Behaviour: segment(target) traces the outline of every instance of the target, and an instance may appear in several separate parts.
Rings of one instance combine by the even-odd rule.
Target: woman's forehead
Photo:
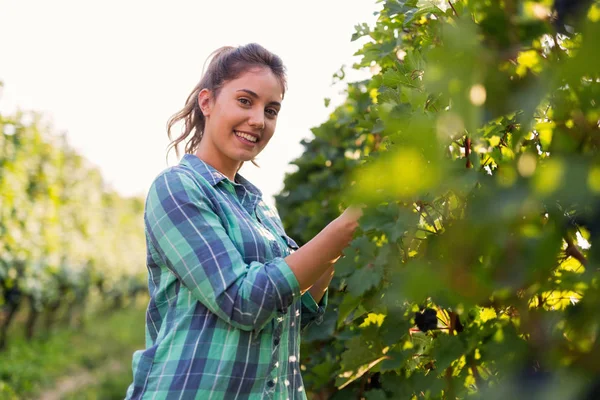
[[[240,91],[251,91],[258,95],[258,97],[269,97],[265,100],[274,101],[281,101],[283,97],[283,88],[279,79],[267,68],[262,68],[253,68],[243,72],[237,78],[225,83],[224,87],[233,92]]]

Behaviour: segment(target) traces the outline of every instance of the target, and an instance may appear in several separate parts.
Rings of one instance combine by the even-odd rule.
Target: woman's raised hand
[[[362,205],[358,205],[356,206],[350,206],[344,210],[344,212],[334,221],[334,225],[339,234],[339,238],[343,243],[343,248],[349,245],[352,240],[355,231],[359,224],[358,222],[363,214],[362,208],[363,210],[364,206]]]
[[[341,255],[344,249],[349,245],[353,238],[354,232],[359,225],[358,221],[363,213],[362,208],[365,206],[360,205],[349,207],[338,217],[330,223],[312,239],[295,252],[285,258],[294,273],[300,285],[301,290],[308,288],[314,284],[331,264],[337,260]]]

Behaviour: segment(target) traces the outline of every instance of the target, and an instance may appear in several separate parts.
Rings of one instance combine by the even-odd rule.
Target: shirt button
[[[270,380],[267,382],[267,386],[270,388],[274,387],[275,384],[274,381]]]

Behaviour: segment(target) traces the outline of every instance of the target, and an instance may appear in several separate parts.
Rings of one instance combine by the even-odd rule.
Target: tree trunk
[[[73,323],[74,312],[75,312],[77,300],[76,299],[72,301],[70,301],[67,303],[64,315],[62,317],[61,321],[61,325],[65,325],[71,327]]]
[[[29,311],[29,315],[25,327],[25,336],[27,340],[31,340],[33,338],[35,330],[35,325],[39,315],[39,313],[35,307],[35,302],[33,298],[29,295],[29,304],[30,308]]]
[[[55,321],[56,314],[59,308],[60,308],[61,302],[60,300],[56,300],[56,301],[50,304],[47,310],[47,312],[45,316],[45,331],[49,334]]]
[[[7,335],[9,327],[20,306],[20,302],[15,303],[8,303],[9,310],[7,315],[0,328],[0,351],[5,350],[6,346]]]
[[[123,295],[121,294],[117,294],[119,295],[115,296],[113,306],[113,310],[117,310],[122,308],[123,306]]]

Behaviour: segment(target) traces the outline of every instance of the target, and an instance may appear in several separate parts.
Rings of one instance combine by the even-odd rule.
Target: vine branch
[[[471,140],[467,135],[465,138],[464,144],[465,152],[465,156],[467,160],[466,164],[466,168],[472,168],[472,164],[470,159],[471,147]]]
[[[452,9],[456,17],[459,17],[457,12],[453,4],[450,0],[447,1],[449,5]]]
[[[566,234],[564,238],[567,244],[566,255],[574,258],[579,261],[582,265],[586,266],[587,262],[587,260],[577,247],[573,242],[573,240],[567,235]]]
[[[476,365],[475,358],[474,354],[469,354],[468,359],[469,367],[472,373],[476,383],[477,388],[480,389],[483,387],[484,381],[479,372]]]

